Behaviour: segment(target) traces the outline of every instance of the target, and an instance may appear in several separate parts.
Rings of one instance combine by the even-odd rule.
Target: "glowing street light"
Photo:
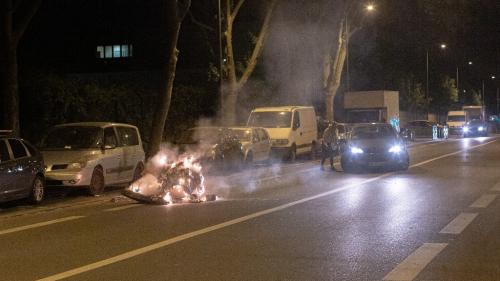
[[[471,61],[469,61],[468,64],[471,65],[474,63]]]
[[[373,4],[369,4],[366,6],[366,10],[369,11],[371,11],[375,10],[375,6]]]
[[[446,49],[447,45],[443,43],[440,45],[441,50],[442,49]]]
[[[493,75],[491,77],[492,80],[496,79],[496,77],[497,76]]]

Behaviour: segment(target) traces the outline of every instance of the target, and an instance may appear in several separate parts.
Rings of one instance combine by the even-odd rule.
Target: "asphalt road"
[[[384,172],[353,174],[319,170],[317,161],[305,161],[297,164],[266,166],[223,177],[208,177],[208,186],[222,198],[214,202],[165,206],[142,205],[121,197],[115,190],[97,198],[78,196],[52,201],[40,207],[8,207],[0,212],[0,280],[291,280],[498,280],[500,276],[500,192],[500,137],[451,140],[417,144],[411,147],[411,168],[404,172]]]

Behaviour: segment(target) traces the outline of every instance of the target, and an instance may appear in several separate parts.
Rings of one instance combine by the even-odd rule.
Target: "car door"
[[[261,148],[261,151],[262,155],[261,160],[266,160],[269,158],[271,147],[271,142],[269,136],[265,130],[266,129],[257,129],[257,132],[259,136]]]
[[[115,129],[114,127],[108,127],[104,129],[104,154],[102,159],[102,163],[104,172],[105,180],[106,185],[115,183],[119,180],[120,166],[120,162],[122,157],[122,153],[123,149],[118,146],[118,141]]]
[[[118,180],[126,182],[132,180],[135,166],[138,161],[138,151],[137,147],[139,144],[138,136],[135,128],[118,126],[116,128],[119,140],[119,145],[122,150],[122,156],[119,163],[120,167],[120,171],[118,174]]]
[[[6,199],[8,193],[15,189],[15,184],[14,167],[15,163],[12,158],[8,145],[7,141],[3,139],[0,139],[0,201]]]
[[[298,153],[300,153],[307,150],[307,148],[303,148],[306,144],[304,140],[304,134],[303,129],[301,125],[301,121],[300,112],[299,110],[295,110],[293,113],[292,131],[295,136],[295,141],[297,152]]]
[[[25,192],[30,186],[33,180],[34,176],[30,168],[30,159],[29,154],[27,150],[20,140],[16,139],[8,139],[8,143],[10,147],[13,159],[14,159],[14,164],[11,170],[14,175],[14,189],[9,190],[9,194],[13,196],[17,196]]]

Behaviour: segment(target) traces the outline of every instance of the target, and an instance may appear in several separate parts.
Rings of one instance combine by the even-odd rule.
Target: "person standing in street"
[[[322,145],[322,149],[321,170],[324,170],[324,163],[327,157],[328,158],[330,159],[330,165],[332,169],[334,169],[333,162],[334,147],[336,144],[336,130],[334,122],[329,122],[329,123],[328,127],[324,130],[323,135]]]

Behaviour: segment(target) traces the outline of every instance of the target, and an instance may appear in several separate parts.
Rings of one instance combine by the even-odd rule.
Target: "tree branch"
[[[253,51],[248,64],[241,78],[238,82],[238,86],[239,88],[246,83],[253,71],[257,63],[257,60],[260,55],[262,51],[263,43],[265,38],[268,33],[272,13],[276,4],[277,0],[271,0],[260,32],[258,37]]]
[[[182,0],[178,0],[177,3],[177,19],[178,21],[182,21],[188,12],[191,4],[191,0],[187,0],[183,1]],[[168,0],[166,1],[170,1],[172,0]]]
[[[190,10],[188,13],[190,17],[190,20],[195,24],[202,28],[207,30],[211,32],[215,32],[215,30],[214,28],[209,26],[210,25],[205,24],[202,22],[197,20],[191,12]]]
[[[242,5],[245,1],[246,0],[239,0],[239,1],[234,8],[231,14],[231,21],[235,21],[234,20],[236,17]]]
[[[35,14],[41,4],[42,0],[29,0],[24,3],[24,8],[19,16],[17,21],[14,25],[13,36],[14,43],[16,46],[23,35],[29,23]],[[20,1],[15,4],[17,10],[20,6]]]

